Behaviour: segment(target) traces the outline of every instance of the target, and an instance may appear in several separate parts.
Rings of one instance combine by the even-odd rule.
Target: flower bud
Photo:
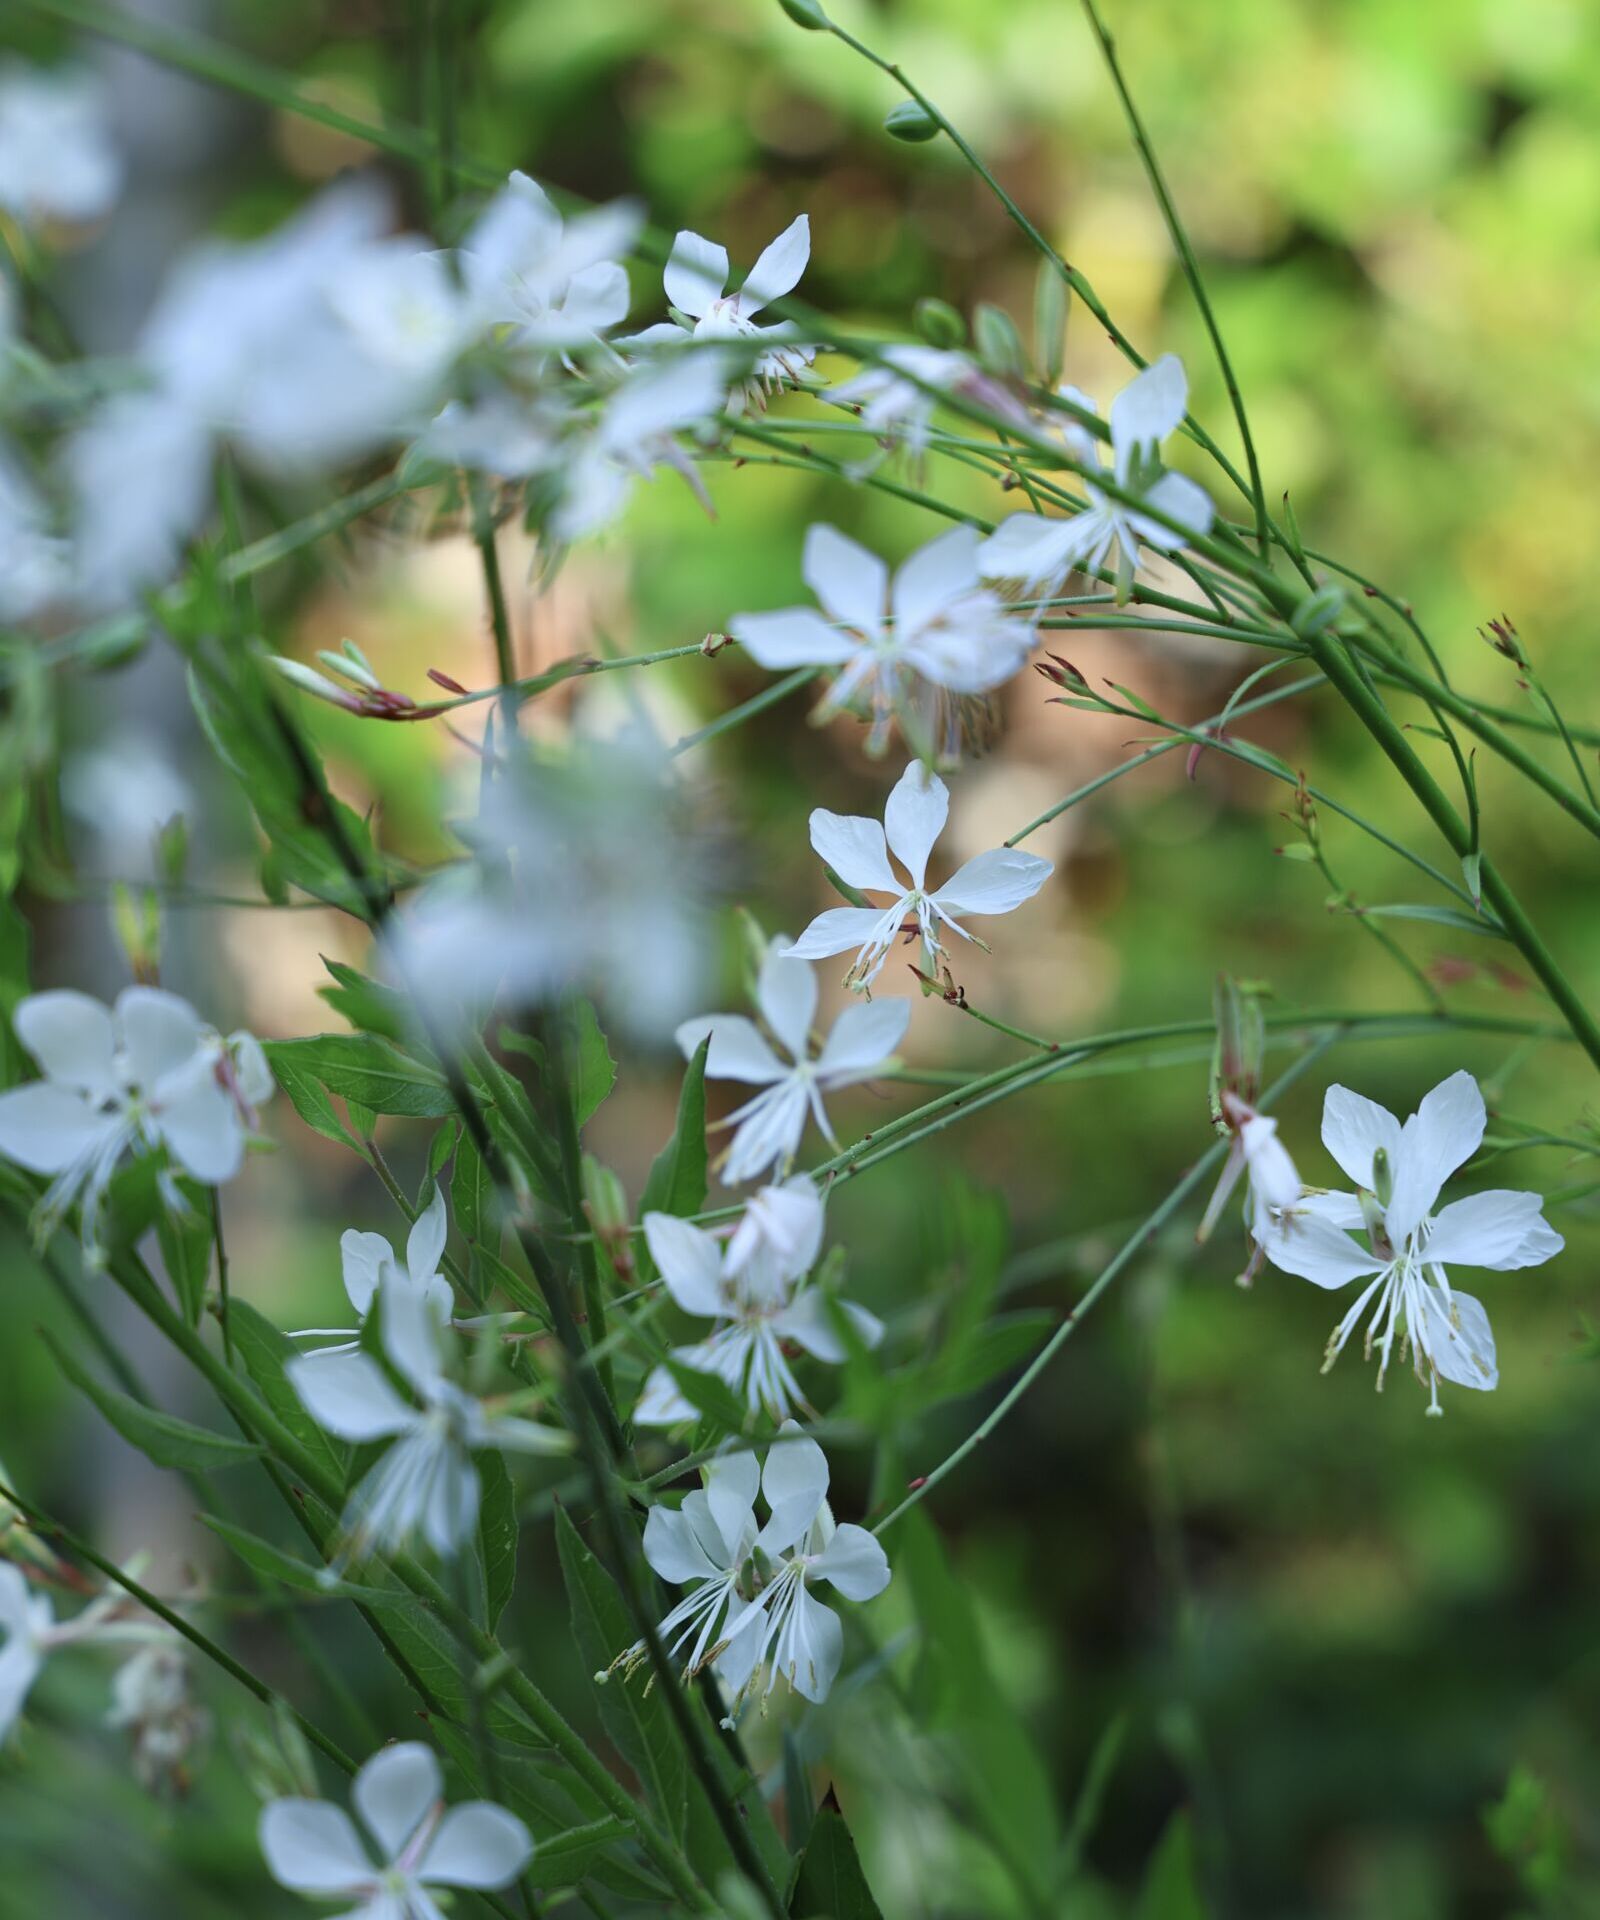
[[[778,0],[779,5],[793,23],[805,30],[827,30],[830,24],[818,0]]]
[[[933,140],[941,130],[939,122],[917,101],[909,99],[898,103],[884,116],[883,129],[895,138],[908,143],[921,143]]]
[[[1291,628],[1300,638],[1311,638],[1325,630],[1339,617],[1345,606],[1345,591],[1340,585],[1330,583],[1320,588],[1297,605],[1290,617]]]
[[[946,350],[955,350],[965,347],[967,340],[967,325],[960,312],[946,301],[933,297],[925,297],[917,301],[913,311],[913,321],[917,332],[929,345]]]
[[[1003,378],[1021,378],[1024,370],[1024,354],[1020,337],[1010,315],[992,303],[979,303],[974,315],[974,342],[979,359],[987,371]]]

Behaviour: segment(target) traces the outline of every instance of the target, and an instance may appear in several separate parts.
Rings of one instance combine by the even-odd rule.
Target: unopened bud
[[[1048,680],[1064,689],[1078,693],[1089,693],[1088,681],[1075,666],[1060,655],[1050,654],[1048,663],[1042,662],[1036,663],[1035,670]]]
[[[928,344],[941,349],[952,350],[964,347],[967,341],[967,325],[960,312],[947,302],[932,296],[917,300],[913,313],[913,321],[917,332]]]
[[[909,99],[896,104],[886,115],[883,122],[884,130],[897,139],[910,143],[919,143],[933,140],[941,130],[939,122],[917,101]]]
[[[1291,628],[1300,638],[1311,638],[1325,630],[1339,617],[1345,605],[1345,591],[1341,586],[1331,583],[1320,588],[1297,605],[1290,617]]]
[[[1004,379],[1017,379],[1023,376],[1025,358],[1022,343],[1016,327],[1009,314],[991,302],[979,303],[974,314],[974,343],[979,360],[987,371]]]
[[[779,0],[779,5],[793,23],[805,30],[828,30],[829,20],[817,0]]]

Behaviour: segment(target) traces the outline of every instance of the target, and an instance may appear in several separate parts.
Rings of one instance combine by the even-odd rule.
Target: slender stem
[[[228,1259],[223,1231],[220,1188],[213,1186],[210,1191],[213,1238],[218,1280],[219,1311],[218,1317],[224,1356],[229,1365],[233,1365],[233,1350],[229,1314],[230,1299]]]

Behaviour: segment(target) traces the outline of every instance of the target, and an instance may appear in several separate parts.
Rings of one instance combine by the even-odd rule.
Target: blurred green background
[[[1481,1278],[1502,1354],[1496,1394],[1452,1393],[1438,1422],[1403,1368],[1379,1397],[1357,1351],[1317,1377],[1335,1303],[1270,1270],[1241,1292],[1236,1224],[1197,1257],[1190,1212],[1148,1249],[1011,1420],[929,1503],[975,1613],[1000,1712],[1033,1738],[1048,1787],[958,1710],[920,1735],[883,1686],[845,1689],[826,1715],[826,1764],[891,1917],[1031,1913],[1027,1865],[1084,1814],[1078,1916],[1189,1913],[1146,1879],[1160,1837],[1187,1808],[1205,1912],[1266,1920],[1600,1913],[1597,1602],[1600,1400],[1592,1340],[1594,1205],[1577,1199],[1553,1214],[1570,1245],[1547,1269]],[[1600,441],[1600,21],[1591,0],[1107,0],[1122,59],[1208,273],[1274,497],[1289,491],[1305,537],[1413,604],[1458,685],[1513,707],[1526,699],[1476,629],[1505,611],[1569,715],[1594,721],[1600,562],[1592,505]],[[899,146],[880,130],[892,87],[827,36],[796,31],[774,0],[507,0],[462,10],[461,148],[595,198],[638,192],[663,230],[686,225],[725,241],[738,271],[799,210],[812,216],[808,299],[855,322],[902,333],[918,296],[1002,303],[1028,328],[1035,266],[1021,238],[945,144]],[[1418,992],[1307,867],[1278,858],[1287,790],[1209,754],[1189,781],[1178,752],[1099,793],[1034,840],[1059,877],[960,971],[974,1005],[1055,1036],[1206,1015],[1216,970],[1269,982],[1284,1007],[1411,1008]],[[891,1320],[891,1368],[926,1341],[957,1272],[995,1271],[1006,1309],[1057,1317],[1208,1141],[1203,1058],[1043,1088],[874,1171],[830,1210],[855,1296]],[[839,5],[835,15],[931,92],[1143,348],[1184,355],[1199,416],[1234,450],[1226,402],[1087,31],[1060,0]],[[240,1702],[205,1684],[221,1729],[188,1801],[150,1818],[97,1717],[99,1676],[62,1664],[0,1777],[1,1914],[259,1915],[295,1910],[258,1870],[226,1727]],[[938,524],[883,496],[758,467],[709,470],[714,520],[670,476],[643,490],[621,533],[574,554],[551,595],[514,606],[526,670],[572,651],[681,645],[749,610],[801,600],[800,539],[822,517],[896,557]],[[199,227],[253,231],[363,151],[353,142],[100,50],[134,162],[132,197],[109,229],[60,263],[60,295],[99,347],[124,346],[166,257]],[[790,932],[827,901],[803,828],[810,806],[877,813],[887,782],[850,726],[810,729],[801,696],[687,759],[723,898]],[[268,582],[261,617],[286,651],[357,638],[388,683],[420,694],[430,664],[473,683],[492,672],[471,546],[408,508],[300,577]],[[232,1579],[170,1488],[66,1394],[25,1329],[60,1310],[16,1247],[5,1258],[15,1336],[0,1353],[0,1454],[117,1552],[152,1543],[170,1583],[192,1565]],[[277,1102],[270,1122],[282,1145],[228,1194],[236,1286],[286,1325],[322,1320],[337,1298],[337,1233],[348,1224],[395,1228],[381,1195]],[[1445,1071],[1470,1066],[1505,1114],[1572,1136],[1593,1122],[1592,1084],[1574,1049],[1467,1038],[1373,1044],[1332,1053],[1286,1102],[1284,1132],[1308,1180],[1332,1177],[1315,1135],[1322,1085],[1337,1077],[1406,1112]],[[352,933],[315,912],[173,915],[168,983],[274,1038],[335,1023],[315,996],[321,953],[360,960]],[[253,0],[186,15],[357,114],[416,111],[406,6]],[[985,848],[1131,751],[1129,726],[1056,706],[1031,674],[1004,691],[1000,740],[953,783],[952,857]],[[1486,838],[1583,992],[1600,990],[1600,890],[1582,833],[1479,754]],[[243,803],[207,768],[176,670],[150,658],[63,692],[64,743],[81,751],[136,714],[190,778],[206,879],[254,887]],[[423,859],[446,850],[439,815],[470,789],[472,759],[443,734],[317,715],[342,791],[377,805],[390,846]],[[1276,708],[1246,732],[1442,865],[1449,859],[1369,741],[1325,699]],[[1061,636],[1073,662],[1190,721],[1214,713],[1254,661],[1218,643]],[[733,653],[586,686],[533,712],[535,732],[636,700],[669,742],[765,684]],[[1422,966],[1447,965],[1452,1006],[1540,1018],[1545,1003],[1491,944],[1437,925],[1388,922]],[[671,1122],[676,1063],[630,1058],[590,1141],[634,1193]],[[103,907],[36,898],[41,983],[116,984]],[[917,1007],[905,1055],[916,1067],[983,1066],[1016,1052],[935,1001]],[[1362,902],[1423,900],[1410,870],[1325,814],[1329,863]],[[883,1472],[925,1472],[983,1415],[996,1384],[933,1419],[907,1423]],[[531,1528],[520,1587],[522,1644],[548,1650],[563,1629],[548,1537]],[[1579,1186],[1587,1164],[1562,1147],[1482,1161],[1479,1184]],[[1066,376],[1109,401],[1123,368],[1080,308],[1069,319]],[[316,1618],[388,1734],[409,1731],[354,1629]],[[240,1622],[252,1652],[292,1691],[318,1685],[273,1622]],[[840,1512],[896,1496],[862,1456],[837,1456]],[[869,1089],[836,1104],[847,1138],[906,1097]],[[1001,497],[935,464],[931,486],[991,516]],[[20,7],[0,35],[39,53],[62,44]],[[715,1007],[739,1004],[739,944],[730,924]],[[904,1624],[905,1575],[872,1618],[881,1643]],[[1092,1821],[1080,1796],[1095,1752],[1112,1759]],[[395,1161],[418,1176],[426,1141],[396,1128]],[[637,271],[638,318],[659,317],[660,286]],[[1001,1804],[974,1810],[975,1753]],[[966,1189],[1003,1195],[1005,1228]]]

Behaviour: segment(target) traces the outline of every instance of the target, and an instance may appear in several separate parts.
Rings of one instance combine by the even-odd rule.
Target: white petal
[[[647,1376],[631,1417],[636,1425],[656,1427],[672,1426],[698,1417],[698,1409],[682,1392],[673,1376],[665,1366],[656,1366]]]
[[[1119,479],[1125,478],[1130,455],[1136,447],[1155,448],[1180,426],[1187,410],[1187,379],[1180,359],[1167,353],[1141,371],[1117,396],[1111,406],[1109,420]]]
[[[789,1306],[774,1316],[770,1324],[783,1338],[793,1340],[814,1357],[830,1365],[843,1364],[849,1352],[834,1325],[834,1309],[847,1316],[865,1347],[872,1348],[880,1344],[884,1331],[883,1323],[869,1312],[853,1303],[833,1300],[819,1289],[814,1287],[802,1290]]]
[[[415,1872],[424,1884],[486,1889],[502,1888],[517,1878],[533,1854],[533,1841],[522,1821],[502,1807],[486,1801],[466,1802],[447,1811]]]
[[[731,1279],[738,1279],[742,1296],[766,1299],[780,1297],[788,1282],[809,1271],[820,1249],[825,1217],[823,1200],[809,1175],[798,1174],[781,1184],[762,1187],[748,1202],[726,1248],[723,1271]]]
[[[1013,848],[1001,848],[984,852],[963,865],[932,897],[939,906],[953,913],[999,914],[1014,910],[1036,894],[1054,870],[1051,862]]]
[[[384,1270],[393,1266],[394,1258],[391,1244],[381,1234],[351,1230],[342,1233],[340,1244],[343,1281],[347,1295],[358,1316],[364,1319],[370,1311]]]
[[[702,318],[715,300],[721,296],[728,277],[729,263],[725,249],[685,229],[677,233],[664,274],[665,292],[670,303],[680,311],[696,319]]]
[[[351,1352],[301,1357],[287,1362],[286,1374],[307,1411],[320,1426],[342,1438],[364,1442],[401,1433],[416,1427],[418,1416],[397,1394],[377,1362],[365,1353]]]
[[[1425,1296],[1422,1338],[1441,1376],[1455,1384],[1482,1390],[1491,1390],[1499,1384],[1495,1344],[1487,1314],[1477,1298],[1454,1290],[1448,1308],[1437,1290],[1430,1288]]]
[[[55,1176],[108,1144],[122,1123],[118,1114],[98,1115],[81,1094],[47,1081],[39,1081],[0,1093],[0,1155],[32,1172]]]
[[[821,808],[811,811],[809,826],[811,844],[816,853],[849,887],[897,895],[903,890],[888,864],[884,827],[878,821],[859,816],[842,816]]]
[[[762,1490],[771,1515],[759,1538],[767,1552],[779,1551],[792,1545],[807,1532],[826,1499],[830,1475],[825,1455],[816,1442],[802,1435],[796,1423],[786,1422],[771,1444],[762,1473]]]
[[[651,1507],[644,1530],[643,1543],[646,1560],[660,1578],[673,1585],[683,1585],[717,1577],[729,1569],[717,1564],[686,1514],[661,1505]]]
[[[1143,492],[1142,500],[1165,517],[1159,521],[1136,509],[1129,509],[1127,517],[1142,539],[1165,552],[1183,546],[1189,537],[1204,537],[1210,530],[1214,516],[1214,507],[1210,497],[1199,484],[1179,473],[1165,472]],[[1187,532],[1181,533],[1165,523],[1169,520],[1178,522]]]
[[[435,1397],[443,1379],[440,1350],[440,1324],[425,1289],[414,1286],[392,1266],[381,1277],[382,1333],[385,1355],[424,1400]]]
[[[227,1045],[233,1059],[239,1092],[251,1107],[260,1107],[270,1100],[276,1088],[275,1080],[261,1044],[254,1036],[242,1030],[236,1030],[228,1036]]]
[[[765,1021],[796,1062],[805,1060],[809,1053],[809,1036],[817,1005],[817,984],[813,968],[806,962],[787,957],[787,941],[770,943],[757,981],[756,1000]]]
[[[84,994],[69,990],[54,990],[25,997],[16,1008],[13,1023],[17,1037],[47,1077],[63,1086],[109,1096],[119,1088],[115,1067],[116,1033],[111,1013],[102,1003]]]
[[[442,1792],[442,1778],[436,1757],[424,1743],[412,1741],[388,1746],[369,1759],[356,1774],[352,1789],[353,1805],[388,1860],[396,1859]]]
[[[722,1252],[719,1243],[703,1229],[677,1217],[659,1212],[646,1213],[642,1224],[649,1252],[675,1302],[686,1312],[700,1317],[717,1318],[727,1311],[722,1291]]]
[[[790,956],[816,960],[862,947],[874,937],[884,918],[884,910],[873,908],[862,909],[846,907],[825,910],[813,920],[790,949]]]
[[[270,1874],[285,1888],[302,1893],[353,1896],[375,1889],[376,1876],[352,1821],[343,1810],[328,1803],[309,1799],[291,1798],[273,1801],[263,1809],[258,1828],[259,1841]]]
[[[772,1663],[804,1697],[818,1703],[825,1699],[837,1674],[842,1656],[843,1629],[836,1615],[802,1586],[781,1634],[771,1650]]]
[[[876,1538],[864,1528],[848,1523],[838,1526],[826,1548],[811,1563],[807,1576],[827,1578],[847,1599],[862,1602],[872,1599],[886,1588],[890,1579],[890,1570],[884,1550]]]
[[[727,1565],[732,1566],[753,1526],[753,1510],[760,1479],[759,1464],[753,1451],[743,1450],[725,1454],[710,1463],[706,1471],[705,1497],[708,1511],[727,1550]]]
[[[1321,1128],[1323,1143],[1345,1174],[1359,1187],[1375,1192],[1374,1156],[1379,1149],[1386,1153],[1391,1177],[1398,1164],[1401,1135],[1401,1123],[1386,1108],[1336,1083],[1326,1090]]]
[[[986,590],[981,590],[954,607],[947,621],[928,626],[905,645],[904,658],[924,678],[951,691],[976,694],[993,689],[1018,672],[1036,643],[1035,629]]]
[[[470,1457],[451,1441],[431,1441],[435,1464],[426,1484],[426,1502],[421,1515],[423,1537],[441,1557],[451,1557],[468,1541],[476,1524],[481,1496],[481,1485],[478,1472]]]
[[[978,564],[980,536],[973,526],[957,526],[923,546],[901,565],[893,582],[892,605],[897,635],[903,642],[945,611],[953,600],[976,589],[979,583]]]
[[[1277,1122],[1269,1116],[1253,1114],[1240,1125],[1239,1132],[1252,1189],[1258,1200],[1277,1210],[1293,1206],[1301,1197],[1302,1183],[1288,1151],[1277,1138]]]
[[[1266,1255],[1282,1272],[1305,1278],[1324,1288],[1337,1288],[1354,1279],[1378,1273],[1385,1265],[1331,1222],[1301,1208],[1293,1208],[1271,1223],[1270,1230],[1258,1238]]]
[[[837,630],[812,609],[799,607],[772,612],[737,615],[729,624],[729,631],[758,664],[774,672],[807,665],[843,665],[860,651],[860,642],[848,633]]]
[[[1542,1219],[1543,1198],[1539,1194],[1512,1190],[1491,1190],[1462,1198],[1444,1207],[1433,1220],[1423,1253],[1429,1263],[1472,1266],[1503,1271],[1539,1264],[1561,1250],[1565,1242]]]
[[[431,1201],[413,1223],[407,1242],[407,1268],[412,1283],[421,1285],[438,1273],[440,1260],[448,1237],[448,1219],[445,1199],[441,1186],[435,1181]]]
[[[1486,1109],[1477,1083],[1470,1073],[1460,1070],[1431,1091],[1405,1125],[1395,1166],[1392,1198],[1385,1214],[1390,1236],[1398,1246],[1432,1209],[1446,1178],[1478,1150],[1486,1125]]]
[[[1087,525],[1092,516],[1082,514],[1072,519],[1052,519],[1033,514],[1020,513],[1009,516],[979,548],[978,564],[985,579],[1016,582],[1027,588],[1056,585],[1078,564],[1092,543],[1093,529]]]
[[[712,1037],[705,1070],[709,1077],[732,1079],[763,1086],[786,1078],[789,1072],[751,1020],[736,1014],[703,1015],[683,1023],[675,1031],[675,1039],[685,1058],[691,1059],[708,1033]]]
[[[801,278],[809,259],[810,237],[808,216],[802,213],[761,253],[738,294],[740,316],[747,320],[773,300],[790,292]]]
[[[244,1134],[238,1109],[231,1095],[216,1080],[213,1067],[202,1059],[188,1085],[170,1095],[165,1094],[151,1115],[169,1152],[193,1178],[206,1184],[219,1184],[235,1176],[244,1158]]]
[[[813,524],[805,536],[802,571],[804,579],[828,615],[874,640],[881,635],[889,588],[888,567],[875,555],[828,524]]]
[[[721,1177],[724,1185],[739,1185],[760,1176],[770,1168],[791,1158],[804,1133],[808,1109],[807,1089],[798,1079],[790,1079],[758,1096],[745,1111],[747,1115],[737,1127]]]
[[[949,792],[941,778],[917,761],[908,765],[889,796],[885,810],[885,833],[889,848],[907,869],[917,889],[925,886],[928,857],[948,818]]]
[[[902,997],[888,997],[846,1008],[838,1017],[817,1060],[817,1078],[826,1086],[839,1086],[878,1070],[899,1045],[909,1022],[912,1001]]]

